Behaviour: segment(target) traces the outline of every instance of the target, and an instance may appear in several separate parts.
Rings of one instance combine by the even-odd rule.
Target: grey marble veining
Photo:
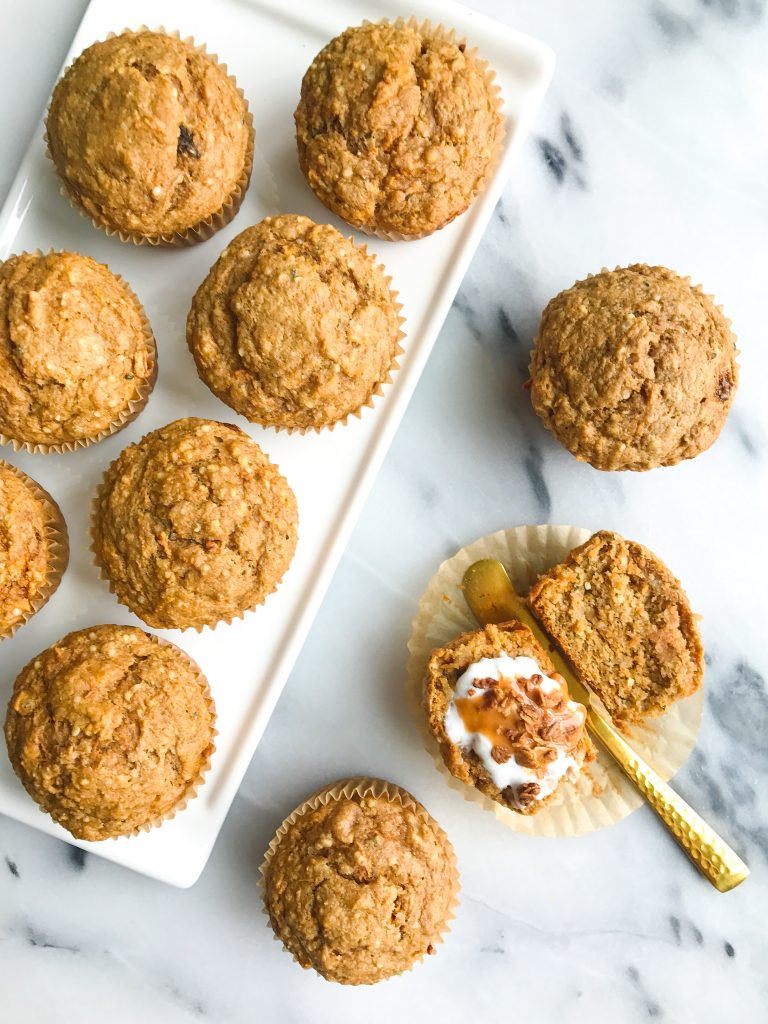
[[[151,882],[4,819],[0,826],[0,1020],[47,1022],[335,1022],[404,1020],[582,1022],[761,1022],[768,1019],[768,793],[768,708],[764,531],[768,520],[765,291],[768,243],[768,14],[758,0],[549,1],[474,0],[475,6],[548,41],[559,54],[556,78],[521,162],[496,211],[303,651],[199,884],[185,893]],[[402,698],[405,648],[417,599],[438,562],[478,536],[504,526],[546,521],[612,528],[652,546],[684,582],[702,623],[707,656],[707,700],[699,744],[674,784],[728,838],[753,869],[749,883],[723,897],[701,880],[646,807],[611,829],[566,842],[515,837],[449,790],[424,754]],[[717,445],[694,462],[645,474],[602,474],[576,462],[542,429],[523,390],[531,342],[541,310],[550,296],[592,270],[634,261],[660,262],[700,280],[723,303],[741,340],[741,382],[733,413]],[[259,909],[255,869],[276,825],[312,788],[336,776],[362,772],[384,775],[411,788],[449,832],[459,857],[464,887],[461,908],[446,946],[413,973],[370,990],[340,990],[297,968],[273,940]],[[29,26],[0,36],[0,107],[9,119],[8,146],[0,155],[0,192],[8,185],[83,5],[39,0]],[[38,67],[19,60],[35,42]],[[3,26],[18,5],[0,0]]]

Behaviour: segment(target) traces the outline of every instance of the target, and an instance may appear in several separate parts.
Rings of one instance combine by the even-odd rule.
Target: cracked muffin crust
[[[139,240],[158,240],[194,229],[240,197],[247,186],[253,146],[252,126],[247,104],[223,66],[197,48],[170,35],[150,31],[126,32],[92,45],[78,57],[55,87],[47,119],[48,150],[71,199],[99,224]]]
[[[177,647],[131,626],[101,625],[71,633],[30,661],[16,680],[4,727],[10,760],[23,785],[38,805],[75,837],[91,841],[131,834],[158,822],[192,796],[213,753],[215,711],[205,680],[196,665]]]
[[[601,531],[571,552],[565,561],[539,576],[526,599],[539,620],[573,664],[580,676],[598,695],[616,722],[633,722],[664,713],[674,701],[695,693],[704,678],[703,649],[696,620],[681,584],[657,556],[643,546],[608,531]]]
[[[122,427],[134,417],[145,403],[156,372],[155,346],[140,304],[127,285],[102,264],[74,252],[52,252],[44,255],[28,253],[10,257],[0,265],[0,435],[20,444],[42,448],[79,446]]]
[[[373,233],[418,237],[440,228],[466,210],[483,185],[502,134],[498,100],[485,65],[469,49],[440,32],[409,24],[370,23],[347,29],[318,54],[304,76],[295,117],[299,164],[311,188],[324,204],[349,223]]]
[[[66,549],[66,528],[58,508],[52,498],[20,470],[0,460],[0,639],[9,635],[43,606],[58,585],[64,568]],[[61,549],[64,553],[61,560],[54,550],[55,536],[60,538]]]
[[[329,225],[319,225],[304,216],[286,215],[267,219],[241,233],[228,245],[196,292],[187,321],[187,339],[202,380],[224,402],[252,421],[269,426],[306,430],[331,426],[361,408],[389,379],[399,347],[399,309],[382,269],[371,256]]]
[[[328,980],[346,984],[372,984],[407,970],[424,955],[434,953],[452,915],[458,889],[458,876],[452,847],[439,825],[409,793],[387,783],[353,785],[357,780],[338,783],[294,812],[273,842],[264,867],[265,908],[276,936],[303,967],[311,967]]]
[[[552,802],[563,785],[576,779],[586,763],[596,756],[587,732],[585,707],[570,699],[565,680],[554,671],[551,661],[530,630],[520,622],[512,621],[459,635],[456,639],[432,652],[428,662],[423,689],[423,706],[429,728],[438,743],[443,761],[450,774],[505,807],[524,815],[536,813]]]
[[[119,600],[153,628],[197,628],[232,619],[264,602],[288,569],[296,546],[298,517],[294,492],[260,447],[237,426],[188,417],[157,429],[123,451],[107,470],[96,499],[92,524],[95,556]]]
[[[587,277],[551,300],[542,316],[530,365],[532,405],[544,423],[573,455],[601,470],[645,470],[695,457],[717,440],[734,398],[738,376],[735,342],[728,320],[704,291],[666,268],[639,264]]]

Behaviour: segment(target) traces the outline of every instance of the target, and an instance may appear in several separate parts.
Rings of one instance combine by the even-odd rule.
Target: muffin
[[[56,503],[38,484],[15,467],[0,460],[0,639],[9,636],[44,605],[57,588],[67,565],[68,547],[66,526]]]
[[[703,290],[665,268],[639,264],[587,277],[551,300],[541,318],[530,367],[532,404],[544,423],[573,455],[601,470],[643,470],[672,465],[700,454],[717,440],[734,398],[738,375],[735,342],[728,319]]]
[[[136,833],[174,815],[194,795],[213,753],[215,711],[206,681],[195,664],[176,646],[131,626],[101,625],[71,633],[33,659],[16,679],[4,727],[10,761],[23,785],[39,806],[76,838],[92,841]]]
[[[612,718],[621,724],[664,713],[674,701],[694,694],[703,680],[703,650],[696,620],[682,586],[657,556],[643,546],[608,531],[601,531],[571,552],[565,561],[539,576],[527,597],[530,608],[585,681],[601,699]]]
[[[187,321],[187,339],[201,378],[220,399],[253,422],[280,428],[307,430],[331,426],[367,404],[389,379],[400,349],[399,306],[383,272],[374,259],[331,226],[317,224],[303,216],[287,215],[269,218],[241,233],[227,246],[196,293]]]
[[[548,805],[567,782],[573,782],[595,753],[585,729],[586,709],[580,703],[570,700],[565,680],[555,672],[550,659],[526,625],[513,621],[462,634],[430,655],[424,682],[423,701],[429,729],[437,740],[445,766],[452,775],[498,803],[524,815],[534,814]]]
[[[311,967],[328,980],[350,985],[371,984],[408,970],[426,954],[433,954],[452,917],[458,891],[458,874],[451,844],[437,823],[408,792],[381,780],[353,779],[330,786],[295,810],[277,832],[263,866],[265,908],[276,937],[303,968]]]
[[[442,227],[466,210],[484,184],[501,143],[502,124],[496,87],[486,65],[451,34],[412,21],[407,22],[366,24],[345,30],[318,54],[304,76],[295,121],[300,166],[312,190],[325,205],[349,223],[370,233],[407,238],[421,237]]]
[[[207,420],[192,418],[178,420],[154,431],[123,451],[107,470],[96,499],[92,526],[95,557],[118,599],[153,628],[197,628],[229,620],[262,603],[277,586],[291,562],[297,540],[297,507],[293,490],[257,444],[238,427]]]
[[[146,403],[156,375],[156,351],[153,336],[140,303],[128,286],[105,266],[88,257],[72,252],[23,253],[0,263],[0,439],[31,451],[69,450],[87,445],[120,429],[137,416]]]
[[[55,86],[47,118],[47,141],[55,167],[72,202],[101,227],[125,240],[155,244],[181,244],[207,238],[235,215],[249,180],[253,153],[253,123],[242,93],[217,60],[189,42],[159,31],[127,31],[92,45],[79,56]]]

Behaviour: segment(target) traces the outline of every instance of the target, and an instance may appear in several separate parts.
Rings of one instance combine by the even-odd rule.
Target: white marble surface
[[[533,138],[472,266],[322,608],[200,882],[190,891],[177,891],[132,874],[2,818],[0,828],[0,1020],[47,1022],[335,1022],[440,1019],[449,1024],[469,1020],[603,1021],[758,1022],[768,1018],[768,886],[768,714],[764,529],[768,510],[765,283],[768,266],[768,13],[759,0],[682,0],[659,2],[476,0],[474,5],[547,40],[558,52],[559,68]],[[732,842],[753,868],[749,882],[729,895],[718,894],[702,881],[645,807],[612,829],[568,842],[513,836],[448,790],[422,750],[401,698],[405,645],[418,596],[438,561],[472,539],[504,526],[538,521],[613,528],[654,548],[683,580],[703,621],[708,660],[706,711],[699,746],[675,784]],[[725,306],[741,339],[742,381],[729,424],[713,449],[691,463],[642,475],[602,474],[576,462],[538,425],[521,385],[537,317],[549,296],[591,270],[633,261],[662,262],[703,282]],[[465,885],[461,908],[447,945],[413,973],[371,989],[343,990],[297,968],[272,940],[256,901],[256,868],[274,826],[314,787],[340,774],[379,773],[409,787],[443,824],[455,844]],[[4,196],[84,6],[82,0],[0,0],[0,193]]]

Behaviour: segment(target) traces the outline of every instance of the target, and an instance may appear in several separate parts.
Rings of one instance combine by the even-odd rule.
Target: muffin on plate
[[[194,796],[213,755],[215,711],[205,678],[187,655],[171,644],[131,626],[101,625],[71,633],[33,659],[16,679],[4,726],[10,762],[27,791],[45,812],[77,838],[92,841],[136,833],[174,815]]]
[[[701,685],[704,670],[703,649],[697,622],[681,584],[658,557],[642,545],[603,530],[570,552],[566,560],[539,576],[526,599],[534,613],[571,662],[583,680],[597,693],[611,716],[618,722],[634,722],[664,713],[675,700],[692,695]]]
[[[264,602],[288,569],[297,541],[298,513],[293,490],[257,444],[238,427],[204,419],[190,418],[173,421],[125,449],[107,470],[95,500],[92,524],[95,559],[119,600],[148,624],[156,628],[200,628],[237,617]]]
[[[267,219],[241,233],[228,245],[196,292],[187,321],[187,339],[202,380],[223,401],[250,420],[263,425],[304,431],[331,426],[368,405],[390,379],[400,347],[400,308],[382,269],[368,253],[328,225],[319,225],[304,216],[286,215]]]
[[[573,455],[601,470],[646,470],[692,458],[711,446],[721,431],[734,398],[738,376],[735,342],[728,319],[703,290],[665,268],[639,264],[587,277],[551,300],[542,315],[530,365],[532,403],[541,420]]]
[[[313,192],[330,209],[355,227],[386,237],[417,238],[437,230],[465,211],[485,184],[502,139],[502,121],[498,91],[486,64],[452,34],[412,20],[364,24],[348,29],[330,42],[315,58],[302,80],[301,97],[295,116],[299,164]]]
[[[12,465],[0,460],[0,639],[9,636],[43,606],[58,587],[68,561],[68,546],[66,524],[55,501],[32,479]]]
[[[439,825],[407,791],[378,779],[347,779],[331,785],[301,805],[283,823],[272,841],[262,867],[265,908],[276,937],[302,967],[311,967],[328,980],[350,985],[371,984],[408,970],[426,954],[433,954],[453,915],[459,887],[458,874],[451,844]]]
[[[0,263],[0,440],[35,452],[64,451],[88,445],[120,429],[137,416],[148,400],[156,375],[156,351],[154,339],[141,304],[126,283],[107,268],[88,257],[73,252],[21,253]]]
[[[70,200],[99,227],[136,243],[180,245],[206,239],[234,216],[249,182],[253,153],[253,127],[246,100],[224,66],[198,46],[168,33],[143,30],[127,31],[89,46],[70,66],[54,89],[46,123],[49,151]]]
[[[562,786],[574,780],[595,753],[585,728],[586,709],[570,698],[565,680],[555,672],[549,658],[526,625],[513,621],[462,634],[444,647],[435,648],[430,657],[424,682],[423,702],[429,728],[439,744],[444,764],[452,775],[500,804],[522,814],[534,814],[551,803]]]

